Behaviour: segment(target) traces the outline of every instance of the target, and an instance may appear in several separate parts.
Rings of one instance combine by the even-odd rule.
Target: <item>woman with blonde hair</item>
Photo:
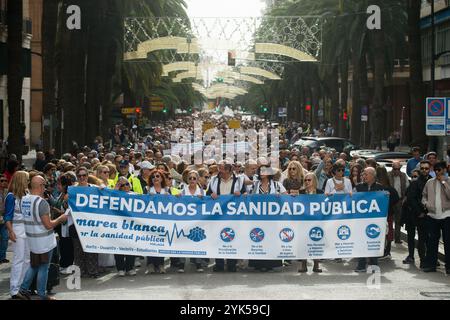
[[[8,192],[9,192],[5,200],[5,214],[4,218],[9,235],[9,239],[13,242],[13,259],[11,268],[10,285],[10,293],[13,299],[21,299],[19,290],[24,278],[26,272],[30,265],[30,250],[27,239],[25,229],[25,222],[20,207],[22,199],[28,192],[29,174],[24,171],[17,171],[13,176],[9,185]]]
[[[287,178],[283,180],[283,185],[287,191],[289,195],[299,195],[301,189],[303,189],[304,183],[304,176],[303,167],[300,162],[296,161],[292,161],[288,164],[287,171]]]
[[[316,175],[313,173],[307,173],[305,176],[304,180],[305,184],[305,188],[302,190],[302,194],[323,194],[322,190],[318,189],[318,181]],[[301,268],[297,271],[300,273],[306,273],[307,271],[307,260],[300,260],[301,264]],[[319,266],[319,260],[313,260],[314,263],[313,270],[314,273],[321,273],[322,271]]]

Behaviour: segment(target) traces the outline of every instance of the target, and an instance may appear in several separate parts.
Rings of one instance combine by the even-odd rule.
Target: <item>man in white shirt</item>
[[[426,248],[427,248],[423,272],[436,272],[437,258],[439,242],[442,231],[445,253],[445,262],[446,274],[450,276],[450,184],[450,180],[447,176],[447,165],[445,161],[434,164],[434,170],[436,174],[436,178],[428,180],[424,188],[423,193],[422,201],[428,210],[428,214],[426,218],[426,226],[428,235]]]
[[[406,197],[406,191],[410,184],[407,175],[401,171],[401,163],[395,160],[392,164],[392,171],[388,173],[389,180],[390,184],[397,192],[401,200],[394,206],[394,214],[395,230],[394,235],[395,243],[401,244],[401,219],[402,205]]]

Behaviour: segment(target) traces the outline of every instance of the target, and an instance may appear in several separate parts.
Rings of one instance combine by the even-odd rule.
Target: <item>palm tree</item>
[[[7,76],[8,80],[7,87],[8,103],[9,117],[8,150],[9,154],[16,154],[19,161],[21,161],[24,148],[24,139],[23,125],[21,122],[21,104],[23,77],[22,58],[22,36],[23,14],[23,8],[22,1],[12,0],[8,0],[7,5],[7,18],[8,32],[7,45],[8,65]]]

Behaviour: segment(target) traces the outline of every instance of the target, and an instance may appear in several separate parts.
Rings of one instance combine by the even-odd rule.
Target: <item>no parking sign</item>
[[[450,119],[448,119],[449,112],[448,111],[449,98],[426,98],[426,132],[427,136],[445,136],[450,130]]]

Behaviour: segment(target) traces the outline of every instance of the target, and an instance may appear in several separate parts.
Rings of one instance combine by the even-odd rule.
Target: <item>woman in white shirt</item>
[[[326,184],[324,193],[327,195],[340,194],[352,194],[352,185],[350,179],[344,177],[345,168],[341,163],[337,163],[333,165],[332,174],[333,172],[333,178],[329,178]]]
[[[151,174],[149,184],[146,188],[148,188],[148,194],[153,195],[170,195],[170,189],[167,185],[167,180],[166,180],[164,172],[160,170],[154,170]],[[147,269],[146,274],[151,274],[156,273],[165,274],[164,263],[164,257],[147,257]]]
[[[181,192],[181,196],[199,197],[202,198],[206,193],[204,189],[199,185],[199,181],[200,177],[198,172],[194,170],[190,170],[187,177],[188,184],[184,186]],[[191,262],[195,264],[197,272],[204,272],[204,267],[208,265],[208,261],[204,259],[200,258],[191,258]],[[178,258],[178,273],[184,273],[184,269],[185,259],[183,258]]]

